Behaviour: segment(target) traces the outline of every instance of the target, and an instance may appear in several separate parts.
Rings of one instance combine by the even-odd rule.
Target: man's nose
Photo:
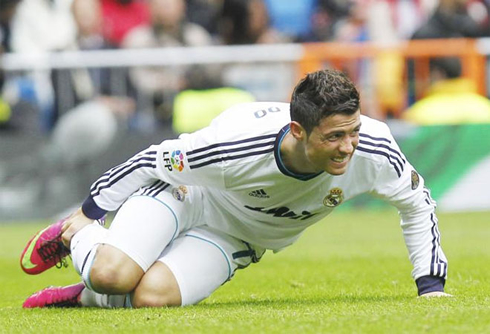
[[[342,141],[339,150],[340,152],[347,155],[352,154],[355,149],[357,141],[357,139],[350,136],[345,136]]]

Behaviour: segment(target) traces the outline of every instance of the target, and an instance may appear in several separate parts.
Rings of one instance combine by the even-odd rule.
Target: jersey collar
[[[289,124],[288,124],[282,128],[276,137],[274,149],[274,155],[276,163],[280,171],[285,175],[299,180],[306,181],[314,178],[319,175],[323,173],[323,172],[316,173],[312,174],[301,174],[295,173],[287,169],[281,157],[280,150],[282,142],[285,137],[290,130]]]

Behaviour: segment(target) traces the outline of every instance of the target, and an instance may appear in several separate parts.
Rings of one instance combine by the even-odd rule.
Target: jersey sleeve
[[[216,133],[211,126],[191,134],[184,134],[177,139],[167,140],[158,145],[153,145],[135,155],[123,163],[109,170],[92,184],[89,195],[82,205],[82,209],[85,215],[92,219],[98,219],[109,211],[114,211],[132,194],[140,188],[156,181],[162,181],[166,184],[181,185],[198,185],[219,188],[224,188],[223,172],[220,163],[209,164],[206,168],[193,168],[200,165],[194,161],[197,157],[202,156],[201,152],[207,153],[206,149],[216,144]],[[212,160],[212,156],[205,161]]]
[[[385,158],[374,187],[375,194],[393,205],[398,209],[401,219],[401,225],[410,260],[413,266],[412,276],[416,281],[420,294],[432,291],[443,291],[445,280],[447,276],[447,260],[441,247],[437,216],[435,212],[436,204],[430,195],[430,191],[425,187],[423,178],[408,161],[387,129],[386,142],[378,145],[384,146]]]

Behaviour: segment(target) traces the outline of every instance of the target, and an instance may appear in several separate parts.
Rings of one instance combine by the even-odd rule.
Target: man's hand
[[[434,292],[430,292],[420,295],[419,297],[427,298],[440,297],[453,297],[453,295],[445,293],[446,292],[438,291],[432,291]]]
[[[71,240],[74,234],[87,225],[92,224],[94,220],[86,217],[80,208],[76,211],[67,219],[63,225],[62,230],[62,241],[65,246],[69,248]]]

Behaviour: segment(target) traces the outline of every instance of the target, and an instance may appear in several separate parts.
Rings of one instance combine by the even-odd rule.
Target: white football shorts
[[[175,187],[162,182],[157,182],[149,186],[142,188],[133,195],[122,205],[109,228],[110,232],[104,243],[117,248],[129,256],[146,272],[154,262],[159,261],[167,265],[174,275],[179,285],[183,305],[195,304],[208,296],[220,286],[231,279],[236,270],[247,267],[251,262],[258,262],[265,250],[209,227],[202,220],[202,200],[200,190],[195,187]]]

